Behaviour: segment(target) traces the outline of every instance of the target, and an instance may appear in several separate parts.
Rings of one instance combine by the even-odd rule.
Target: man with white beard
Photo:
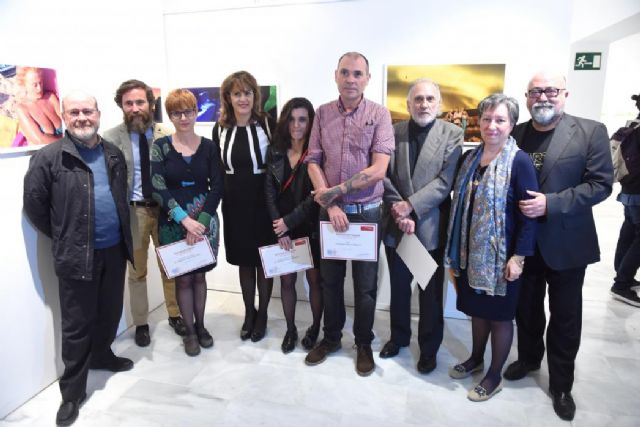
[[[426,374],[436,369],[436,355],[443,339],[443,289],[444,275],[443,258],[451,199],[450,195],[458,160],[462,152],[463,130],[459,127],[437,118],[441,104],[441,95],[438,85],[430,79],[418,79],[412,83],[408,91],[406,104],[411,119],[394,124],[395,150],[391,157],[384,183],[385,189],[383,199],[387,207],[388,216],[384,240],[390,275],[391,301],[390,308],[391,336],[380,352],[380,358],[396,357],[401,348],[409,345],[411,334],[411,283],[414,277],[395,250],[405,233],[410,234],[414,233],[439,266],[424,290],[419,288],[419,310],[418,339],[420,355],[417,365],[418,372]]]
[[[122,312],[126,260],[133,260],[126,183],[126,165],[122,152],[97,134],[100,123],[100,112],[94,96],[79,92],[66,95],[62,102],[66,132],[63,138],[37,151],[32,157],[24,181],[24,210],[33,225],[51,239],[55,271],[58,277],[61,321],[61,352],[65,369],[59,381],[62,399],[56,418],[57,425],[71,425],[77,418],[80,405],[86,397],[87,374],[89,369],[100,369],[115,372],[130,370],[134,365],[130,359],[115,356],[110,347],[115,337]]]
[[[568,93],[564,76],[540,72],[530,80],[526,94],[527,103],[532,119],[515,127],[512,133],[520,148],[530,155],[538,172],[539,192],[529,192],[533,199],[520,201],[520,208],[525,217],[538,218],[536,254],[526,258],[516,319],[518,339],[518,359],[505,369],[504,378],[508,380],[522,379],[529,372],[538,370],[545,352],[544,335],[546,323],[544,304],[545,295],[548,291],[550,317],[547,329],[546,345],[549,374],[549,390],[556,414],[563,420],[573,420],[576,408],[571,392],[574,380],[575,360],[580,345],[582,313],[582,289],[587,265],[601,260],[592,207],[607,198],[612,191],[613,169],[606,127],[601,123],[563,113]]]

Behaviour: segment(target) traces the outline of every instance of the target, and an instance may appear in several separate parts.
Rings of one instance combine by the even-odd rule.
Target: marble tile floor
[[[274,298],[270,304],[267,337],[259,343],[243,342],[238,337],[244,311],[240,293],[209,290],[205,322],[215,338],[215,346],[194,359],[185,355],[180,338],[169,328],[163,308],[156,309],[150,316],[152,343],[148,348],[138,348],[133,342],[133,328],[124,332],[114,343],[115,353],[134,359],[134,370],[118,374],[90,371],[88,397],[74,426],[305,426],[475,426],[542,426],[569,425],[555,416],[548,393],[548,374],[545,360],[540,371],[517,382],[505,382],[504,390],[488,402],[474,403],[467,400],[466,393],[482,375],[455,382],[447,376],[448,367],[468,357],[471,345],[470,321],[446,319],[444,344],[438,352],[438,369],[426,376],[418,374],[415,368],[419,352],[415,341],[396,358],[380,360],[377,354],[389,335],[389,313],[378,309],[374,326],[376,337],[373,346],[377,368],[371,376],[362,379],[355,372],[352,327],[352,310],[348,310],[342,349],[320,365],[308,368],[304,363],[305,352],[299,347],[288,355],[281,354],[280,345],[286,328],[279,299]],[[640,309],[612,300],[609,294],[613,273],[613,257],[622,215],[621,207],[612,196],[594,209],[603,261],[588,267],[583,293],[584,298],[582,345],[577,359],[576,378],[573,393],[578,409],[572,426],[640,427]],[[56,381],[28,402],[0,421],[0,426],[52,426],[60,400],[58,385]],[[308,303],[299,302],[297,317],[299,334],[303,335],[311,319]],[[507,364],[517,357],[515,342]],[[417,319],[414,315],[412,327],[417,331]],[[489,364],[490,349],[484,359]]]
[[[348,331],[343,339],[343,349],[318,366],[309,368],[303,363],[305,352],[299,347],[289,355],[281,354],[280,343],[286,329],[279,298],[272,299],[267,337],[259,343],[241,342],[238,336],[243,312],[241,295],[227,292],[209,291],[206,321],[216,341],[213,348],[194,358],[185,356],[181,341],[168,326],[162,307],[151,314],[152,344],[146,348],[135,347],[132,328],[118,337],[114,345],[116,353],[134,359],[133,371],[117,374],[91,370],[88,386],[88,396],[75,426],[304,426],[458,426],[468,424],[476,426],[551,426],[569,424],[556,417],[547,394],[548,376],[545,364],[538,373],[515,383],[505,382],[504,390],[487,403],[472,403],[466,399],[466,392],[481,376],[460,381],[452,381],[447,374],[448,367],[467,356],[470,346],[470,321],[446,319],[445,342],[438,355],[438,368],[424,377],[415,370],[418,352],[415,342],[393,359],[378,359],[377,353],[388,336],[388,312],[381,310],[376,313],[374,351],[377,369],[369,378],[356,376],[354,368],[353,336]],[[572,424],[578,426],[640,426],[640,310],[609,299],[607,290],[589,277],[585,291],[583,342],[578,358],[574,395],[579,409]],[[60,399],[57,381],[0,422],[0,426],[53,426]],[[298,329],[302,334],[311,321],[308,305],[301,301],[298,306]],[[349,312],[346,330],[350,331],[352,317]],[[516,357],[515,346],[508,361]]]

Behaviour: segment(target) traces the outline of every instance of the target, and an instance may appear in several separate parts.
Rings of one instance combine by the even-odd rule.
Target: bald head
[[[566,86],[566,79],[563,74],[547,71],[540,71],[535,74],[528,83],[526,96],[527,98],[527,106],[532,118],[534,128],[540,131],[545,131],[553,129],[557,125],[561,118],[564,111],[565,103],[569,93]]]
[[[96,97],[81,91],[69,92],[62,100],[63,118],[67,131],[74,137],[83,142],[86,146],[93,147],[98,143],[97,133],[100,123],[100,112],[98,108]]]

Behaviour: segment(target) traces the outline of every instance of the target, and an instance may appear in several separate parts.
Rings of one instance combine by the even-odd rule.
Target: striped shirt
[[[329,186],[334,186],[346,181],[354,175],[370,166],[372,153],[391,155],[395,147],[395,142],[390,113],[385,107],[363,97],[361,102],[354,111],[346,112],[340,99],[320,106],[317,110],[310,136],[308,154],[304,162],[318,164],[323,171]],[[342,204],[359,203],[369,203],[381,200],[384,190],[382,179],[372,186],[342,197]]]

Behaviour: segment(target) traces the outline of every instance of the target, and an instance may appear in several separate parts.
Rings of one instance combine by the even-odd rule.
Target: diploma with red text
[[[365,261],[370,261],[375,262],[378,258],[378,228],[376,223],[350,223],[348,229],[344,232],[336,232],[329,221],[320,221],[321,255],[323,259],[335,259]]]
[[[309,240],[307,237],[292,240],[292,247],[289,251],[281,248],[278,244],[260,247],[259,252],[266,278],[268,278],[310,269],[314,267]]]
[[[186,239],[173,243],[158,247],[156,251],[168,278],[173,278],[177,276],[185,274],[216,262],[209,240],[204,238],[192,245],[188,245]]]

